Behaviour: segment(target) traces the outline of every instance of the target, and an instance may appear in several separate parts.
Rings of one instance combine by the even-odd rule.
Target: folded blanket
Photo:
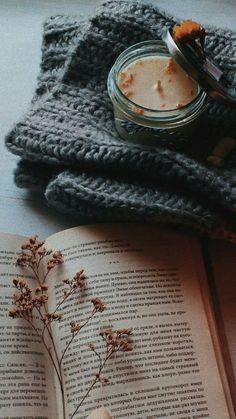
[[[223,168],[218,169],[207,166],[206,159],[221,136],[236,135],[236,108],[210,100],[207,107],[204,122],[196,134],[183,149],[177,151],[163,144],[154,147],[129,143],[119,138],[114,125],[113,108],[107,92],[106,82],[108,73],[117,56],[130,45],[141,41],[160,38],[163,28],[174,25],[174,19],[153,7],[138,2],[113,0],[104,3],[90,20],[86,21],[78,17],[55,16],[45,22],[41,67],[37,88],[29,111],[6,137],[6,145],[10,151],[23,158],[16,171],[16,182],[19,186],[40,190],[45,196],[48,203],[57,209],[75,215],[83,214],[94,216],[98,219],[141,220],[185,226],[212,236],[219,236],[234,239],[236,231],[235,213],[236,193],[236,150],[231,153]],[[236,84],[235,58],[236,50],[236,33],[214,28],[207,28],[206,47],[207,53],[225,73],[232,83]]]

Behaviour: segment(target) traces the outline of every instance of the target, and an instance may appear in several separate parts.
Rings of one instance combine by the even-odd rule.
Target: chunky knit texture
[[[133,219],[184,225],[209,234],[234,237],[236,229],[235,217],[236,203],[236,152],[232,151],[223,169],[213,169],[206,164],[206,158],[221,136],[236,135],[236,108],[209,100],[203,125],[183,150],[176,151],[164,146],[154,147],[128,143],[120,139],[115,129],[112,105],[107,92],[106,83],[108,73],[117,56],[127,47],[140,41],[160,38],[163,27],[174,25],[173,18],[154,8],[138,2],[112,0],[101,6],[94,17],[87,22],[75,17],[56,16],[45,22],[41,69],[35,94],[29,111],[7,136],[6,144],[10,151],[23,157],[16,171],[16,181],[19,186],[37,189],[43,192],[49,204],[57,209],[76,215],[83,213],[101,219]],[[207,53],[226,74],[236,86],[235,62],[236,58],[236,33],[208,27],[206,42]]]

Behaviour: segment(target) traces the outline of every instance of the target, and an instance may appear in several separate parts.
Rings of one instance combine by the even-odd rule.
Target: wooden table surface
[[[63,229],[87,222],[86,218],[73,219],[57,213],[46,206],[42,197],[17,188],[14,184],[13,173],[18,158],[7,151],[4,145],[4,137],[14,124],[28,108],[32,96],[39,67],[41,51],[42,23],[47,16],[58,14],[80,14],[91,15],[102,0],[0,0],[0,41],[1,45],[0,70],[0,137],[0,231],[26,235],[38,234],[41,238]],[[165,0],[153,1],[151,2],[180,18],[191,18],[199,21],[206,25],[213,25],[236,30],[235,18],[236,14],[236,0],[173,0],[169,2]],[[218,270],[221,274],[218,285],[223,309],[226,328],[234,370],[236,376],[236,310],[235,306],[236,284],[234,272],[228,273],[228,282],[224,280],[225,266],[222,270],[224,255],[233,258],[236,254],[234,246],[228,244],[216,243],[214,249],[218,258]]]

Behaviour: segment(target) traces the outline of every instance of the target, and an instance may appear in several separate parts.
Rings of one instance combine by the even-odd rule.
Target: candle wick
[[[161,95],[163,92],[163,88],[162,84],[160,80],[157,80],[157,90]]]

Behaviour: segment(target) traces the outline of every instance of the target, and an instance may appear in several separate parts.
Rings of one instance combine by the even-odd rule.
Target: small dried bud
[[[122,329],[114,330],[111,328],[107,328],[100,331],[100,334],[106,342],[107,346],[111,348],[113,352],[120,351],[125,352],[134,350],[133,349],[133,344],[131,340],[130,341],[130,337],[132,334],[132,329]]]
[[[70,292],[66,289],[64,289],[63,292],[63,294],[65,298],[68,297],[69,293]]]
[[[52,313],[48,313],[44,316],[44,320],[45,324],[46,322],[59,321],[63,318],[63,314],[62,313],[54,312]]]
[[[75,276],[73,278],[74,286],[77,288],[83,289],[85,285],[85,281],[86,277],[84,273],[84,270],[80,270],[82,271],[77,272]]]
[[[107,327],[107,328],[102,329],[99,334],[101,335],[99,336],[104,336],[112,334],[112,329],[111,327]]]
[[[89,345],[88,345],[90,350],[93,351],[94,351],[96,347],[95,347],[94,343],[89,343]]]
[[[13,283],[15,287],[18,287],[19,281],[18,279],[13,279]]]
[[[52,314],[52,319],[57,321],[61,321],[62,317],[63,319],[63,314],[58,312],[56,312]]]
[[[121,339],[119,343],[119,350],[123,352],[133,351],[131,350],[133,350],[133,346],[132,342],[131,342],[124,338],[125,339]]]
[[[35,303],[41,305],[42,305],[46,303],[48,299],[48,296],[46,294],[42,294],[36,297],[35,298]]]
[[[60,251],[55,251],[52,256],[54,259],[62,260],[63,258],[62,252]]]
[[[63,283],[68,284],[70,283],[70,281],[67,277],[66,279],[63,279]]]
[[[103,384],[108,384],[109,383],[109,379],[106,377],[104,377],[100,375],[99,377],[99,381]]]
[[[9,310],[9,316],[13,318],[17,317],[18,311],[16,308],[12,308],[14,309]]]
[[[96,298],[92,298],[91,301],[93,303],[94,307],[95,310],[99,312],[103,312],[106,308],[106,306],[103,302],[99,297],[94,297]]]
[[[31,262],[32,256],[33,255],[27,255],[29,254],[23,252],[17,257],[16,261],[16,265],[22,266],[26,266]]]
[[[71,329],[70,329],[72,334],[74,334],[80,330],[80,326],[77,321],[73,320],[70,322]]]
[[[120,335],[124,335],[129,336],[133,335],[133,330],[130,328],[124,328],[122,329],[117,329],[117,333]]]
[[[38,236],[36,235],[33,236],[29,238],[29,243],[32,245],[34,245],[36,241]]]
[[[59,251],[57,251],[52,254],[52,258],[48,261],[47,265],[47,269],[50,270],[54,268],[56,266],[62,263],[63,263],[63,256],[61,252]]]
[[[27,285],[26,281],[24,279],[20,279],[18,284],[18,288],[21,289],[25,288]]]
[[[42,246],[42,247],[38,249],[38,255],[41,256],[46,256],[48,253],[45,247]]]

